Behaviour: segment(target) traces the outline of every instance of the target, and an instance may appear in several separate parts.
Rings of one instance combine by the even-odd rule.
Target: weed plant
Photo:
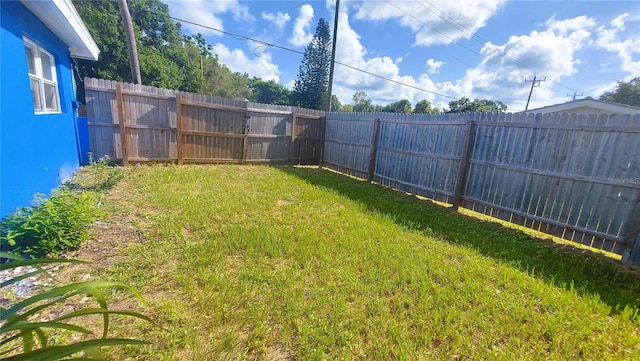
[[[14,252],[18,252],[38,257],[61,252],[79,247],[88,236],[88,226],[100,217],[100,211],[97,206],[100,198],[99,194],[88,192],[75,192],[63,187],[53,192],[52,196],[48,198],[37,194],[34,206],[21,208],[8,216],[0,222],[1,232],[1,242]]]
[[[4,218],[0,223],[0,241],[4,250],[8,250],[14,253],[39,257],[75,249],[81,245],[89,236],[88,226],[97,220],[102,214],[98,206],[102,198],[102,194],[111,188],[124,177],[126,171],[121,167],[115,166],[108,155],[96,159],[90,154],[90,164],[76,172],[73,178],[56,190],[48,198],[41,194],[36,195],[32,206],[23,207]]]

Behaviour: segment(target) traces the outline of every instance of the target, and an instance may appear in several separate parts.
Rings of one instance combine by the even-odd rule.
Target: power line
[[[402,12],[406,15],[410,17],[427,27],[440,34],[451,41],[453,43],[464,48],[469,51],[479,56],[483,59],[492,63],[500,68],[510,71],[508,68],[492,59],[487,56],[484,56],[478,52],[464,45],[458,43],[453,39],[442,32],[429,25],[416,17],[412,14],[408,12],[396,5],[395,5],[388,0],[384,0],[389,4]],[[444,19],[439,15],[437,14],[435,15],[446,21],[446,19]]]
[[[446,53],[452,58],[460,62],[461,63],[466,65],[470,67],[474,67],[475,65],[469,63],[451,53],[445,49],[442,50]],[[379,19],[384,20],[386,20],[384,18],[377,14],[372,10],[368,8],[361,4],[360,4],[359,8],[363,9],[369,12]]]
[[[435,5],[431,2],[427,0],[423,0],[426,2],[432,7],[436,9],[439,13],[448,18],[452,20],[450,21],[441,16],[436,14],[438,16],[460,30],[468,36],[475,40],[479,43],[483,45],[490,41],[484,38],[467,28],[462,24],[441,10]],[[529,66],[521,61],[510,56],[503,51],[499,49],[499,54],[505,58],[511,61],[525,69],[531,68]],[[577,90],[570,87],[564,85],[558,82],[555,83],[565,88],[577,92]],[[435,14],[436,13],[429,9],[417,0],[413,0],[417,3],[421,5],[426,9],[430,11]],[[560,91],[552,87],[546,87],[553,90]],[[451,21],[452,21],[458,25],[453,24]]]
[[[447,14],[436,6],[432,2],[425,0],[429,5],[438,11],[441,15],[436,14],[434,11],[428,8],[423,4],[417,0],[413,0],[422,6],[426,9],[450,24],[460,30],[464,33],[471,38],[475,40],[482,45],[485,45],[489,41],[478,35],[474,32],[466,27],[455,19]],[[504,52],[500,50],[499,52],[501,56],[524,68],[529,68],[529,66],[516,59],[511,57]],[[444,16],[452,20],[445,19]]]
[[[490,41],[478,35],[466,27],[455,19],[444,12],[431,2],[427,0],[423,0],[430,5],[433,9],[429,8],[419,1],[415,0],[414,1],[438,17],[464,33],[466,35],[482,45],[484,45]],[[456,42],[448,36],[424,22],[397,6],[393,4],[388,0],[384,0],[388,3],[412,18],[449,39],[457,45],[460,46],[484,59],[489,61],[503,69],[508,70],[509,69],[468,47]],[[528,65],[510,56],[503,51],[498,49],[495,49],[500,56],[510,61],[522,69],[525,70],[530,68]],[[577,90],[555,81],[555,84],[567,89],[577,92]],[[566,92],[550,86],[544,86],[559,93]],[[365,9],[373,13],[370,9]],[[437,13],[432,9],[439,11]],[[464,64],[471,66],[467,63]]]
[[[233,33],[184,19],[178,18],[170,15],[166,15],[170,19],[177,21],[186,23],[204,28],[230,36],[240,40],[252,41],[263,45],[264,46],[271,47],[299,54],[304,56],[304,52],[276,44],[253,38],[243,35]],[[454,99],[458,99],[448,95],[425,89],[388,78],[356,67],[336,60],[335,63],[354,70],[388,81],[410,88],[447,98]],[[165,15],[154,11],[133,6],[130,5],[130,8],[160,16],[165,16]]]

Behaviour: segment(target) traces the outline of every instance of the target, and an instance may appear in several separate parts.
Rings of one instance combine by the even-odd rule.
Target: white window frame
[[[30,85],[29,85],[32,92],[32,98],[34,92],[38,92],[39,98],[33,99],[34,111],[35,114],[57,114],[61,113],[60,97],[57,76],[57,72],[55,58],[52,54],[45,50],[34,42],[27,38],[23,38],[25,45],[25,55],[27,58],[27,67]],[[55,98],[48,108],[47,105],[45,87],[47,85],[54,88],[54,94]],[[45,57],[49,58],[51,79],[47,79],[43,73],[42,59]],[[29,62],[27,48],[32,49],[35,74],[29,70]],[[33,89],[35,81],[37,84],[37,89]]]

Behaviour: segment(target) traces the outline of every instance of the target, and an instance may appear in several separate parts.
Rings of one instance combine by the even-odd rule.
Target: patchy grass
[[[545,246],[524,234],[470,218],[408,196],[322,170],[304,168],[222,165],[218,166],[157,166],[136,168],[112,189],[108,210],[114,215],[127,215],[144,234],[144,241],[129,245],[104,272],[113,280],[125,282],[141,290],[150,308],[144,311],[165,328],[161,331],[140,323],[114,323],[117,334],[130,337],[141,334],[155,345],[115,352],[112,359],[193,360],[231,359],[302,360],[337,359],[503,359],[507,360],[570,359],[640,359],[640,276],[610,263]],[[124,305],[132,300],[116,295]]]

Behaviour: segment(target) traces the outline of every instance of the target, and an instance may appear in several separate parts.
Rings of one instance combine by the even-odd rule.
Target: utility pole
[[[132,22],[131,18],[126,1],[127,0],[118,0],[118,5],[124,26],[125,36],[126,34],[127,45],[129,53],[129,58],[132,76],[133,84],[141,84],[141,76],[138,55],[135,36]]]
[[[529,95],[527,101],[525,109],[525,111],[529,109],[528,108],[531,96],[532,96],[533,89],[534,87],[538,87],[542,81],[546,81],[546,77],[543,79],[538,79],[537,80],[536,75],[534,72],[534,75],[533,80],[529,80],[525,79],[525,82],[530,82],[532,83]]]
[[[340,0],[336,0],[336,4],[334,20],[334,24],[333,37],[331,59],[330,70],[328,90],[328,106],[327,111],[330,112],[332,103],[332,90],[334,70],[335,60],[336,47],[338,24],[339,8]]]
[[[572,97],[572,101],[575,101],[577,96],[583,96],[584,94],[585,93],[577,94],[577,91],[575,91],[573,95],[567,94],[567,96],[571,96]]]

